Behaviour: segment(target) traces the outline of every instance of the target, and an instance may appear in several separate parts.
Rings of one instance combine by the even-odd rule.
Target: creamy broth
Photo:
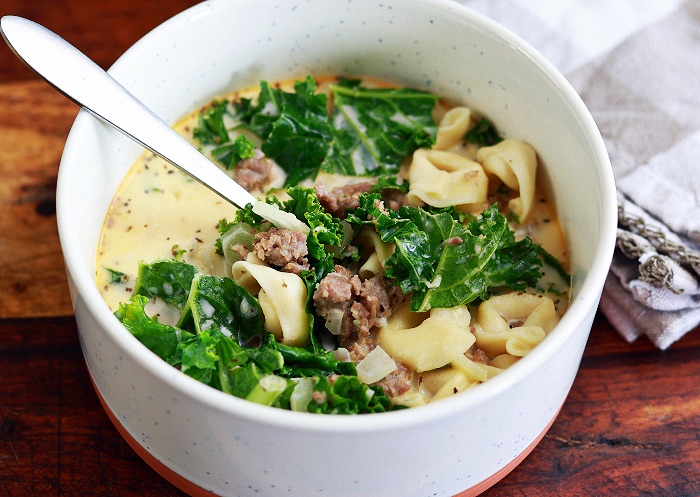
[[[214,193],[160,158],[149,153],[140,158],[116,195],[105,223],[99,249],[97,269],[97,283],[105,300],[112,310],[116,310],[119,303],[128,300],[136,277],[139,262],[173,257],[180,250],[184,250],[182,258],[211,274],[223,274],[223,265],[214,263],[214,243],[219,235],[216,224],[219,219],[232,216],[233,207]],[[111,283],[111,274],[106,267],[126,274],[125,284],[115,285]]]
[[[211,191],[148,151],[134,165],[117,192],[106,217],[98,249],[96,278],[97,284],[107,304],[113,311],[130,298],[137,278],[139,263],[176,258],[197,267],[202,273],[223,277],[231,273],[224,263],[224,257],[216,253],[215,242],[220,236],[218,225],[219,219],[234,219],[236,209]],[[518,238],[528,236],[567,267],[568,255],[560,227],[553,208],[538,181],[531,210],[526,223],[519,225],[512,219],[510,223]],[[394,402],[410,406],[419,405],[430,399],[445,396],[445,389],[456,392],[474,385],[474,381],[465,382],[463,372],[468,370],[476,359],[468,354],[469,365],[443,367],[416,375],[410,390],[395,397]],[[559,316],[565,312],[569,299],[569,288],[556,271],[544,265],[538,287],[545,293],[547,289],[559,288],[549,293]],[[478,374],[490,377],[519,359],[493,346],[488,360]],[[200,146],[193,138],[193,130],[198,124],[198,111],[178,123],[174,128],[195,145]],[[478,147],[461,141],[449,150],[472,160],[476,159]],[[161,322],[174,324],[178,317],[161,305],[157,311]],[[330,186],[347,183],[347,179],[321,173],[318,179]],[[452,106],[440,101],[434,111],[435,121],[440,121]],[[271,186],[278,186],[285,180],[283,171],[275,166]],[[257,89],[226,95],[227,100],[253,97]],[[397,312],[394,322],[417,325],[417,316],[401,317]],[[469,304],[473,320],[472,333],[479,324],[476,307]],[[381,82],[371,82],[376,87],[391,86]],[[486,323],[487,314],[485,309],[479,319]],[[263,192],[254,192],[256,196],[263,197]],[[205,154],[212,147],[203,147]],[[387,348],[392,341],[386,337]],[[423,313],[421,319],[426,319],[428,313]],[[291,91],[290,83],[283,86]],[[482,204],[479,211],[488,206]]]

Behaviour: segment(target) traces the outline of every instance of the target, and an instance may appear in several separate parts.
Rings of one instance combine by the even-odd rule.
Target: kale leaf
[[[190,339],[179,344],[177,353],[171,361],[179,363],[180,369],[182,372],[206,384],[210,384],[214,378],[217,370],[217,365],[220,359],[217,353],[217,347],[220,337],[220,333],[215,332],[211,334],[207,329]]]
[[[178,325],[187,328],[190,322],[194,324],[195,330],[199,333],[212,329],[234,337],[240,345],[245,346],[259,341],[263,334],[263,314],[258,301],[243,288],[228,277],[219,277],[208,275],[198,275],[192,282],[188,301],[182,312]]]
[[[244,135],[238,135],[233,141],[229,141],[212,149],[211,153],[214,158],[220,162],[229,170],[233,169],[240,160],[254,158],[255,148],[255,144],[248,138]]]
[[[281,208],[285,211],[293,214],[300,220],[309,226],[310,230],[307,240],[312,240],[313,245],[309,247],[310,254],[317,259],[324,257],[318,251],[324,244],[333,245],[338,245],[342,242],[344,233],[339,219],[335,218],[324,210],[319,201],[314,189],[297,186],[288,188],[287,193],[291,198],[282,204]]]
[[[387,274],[407,293],[413,292],[410,309],[415,312],[427,311],[432,308],[450,308],[480,299],[488,299],[494,290],[500,287],[523,291],[527,286],[534,285],[541,276],[542,262],[530,238],[516,241],[506,218],[499,213],[495,205],[463,225],[448,212],[440,210],[432,212],[419,208],[406,206],[396,211],[390,211],[382,208],[377,194],[362,194],[360,198],[360,207],[347,219],[366,224],[373,223],[382,240],[396,245],[396,250],[387,260]]]
[[[169,304],[173,305],[179,309],[183,308],[188,299],[193,278],[200,272],[197,268],[183,261],[177,260],[164,259],[149,264],[139,263],[137,280],[133,291],[133,295],[143,295],[147,297],[156,297]]]
[[[338,376],[332,384],[327,377],[323,376],[318,377],[314,387],[316,394],[307,407],[309,412],[331,414],[346,414],[383,412],[391,410],[391,401],[383,392],[382,387],[370,386],[363,383],[355,376]]]
[[[360,86],[358,81],[343,80],[330,86],[330,93],[333,98],[333,115],[329,117],[327,95],[316,93],[317,88],[313,78],[295,82],[295,93],[288,93],[263,81],[257,102],[247,99],[234,103],[234,116],[245,127],[263,140],[262,151],[277,162],[287,173],[286,186],[295,185],[306,179],[314,179],[320,170],[348,175],[383,175],[396,173],[402,160],[421,147],[429,147],[434,144],[437,128],[431,114],[438,97],[429,93],[411,89],[368,89]]]
[[[278,371],[286,377],[303,376],[312,376],[327,375],[333,373],[344,375],[356,376],[357,372],[354,363],[339,361],[333,356],[332,352],[323,350],[313,351],[304,348],[285,345],[280,343],[275,340],[273,335],[269,334],[264,344],[264,348],[275,351],[279,353],[284,362],[284,366],[279,366]]]
[[[224,117],[228,112],[228,101],[224,100],[215,102],[210,106],[201,112],[198,117],[198,126],[193,129],[193,135],[202,145],[207,144],[219,145],[227,142],[230,140],[228,131],[224,121]]]
[[[287,173],[286,186],[295,185],[306,179],[315,177],[333,141],[332,125],[327,110],[327,95],[316,93],[316,84],[310,76],[303,81],[296,81],[294,94],[272,87],[266,82],[261,82],[261,91],[256,105],[248,98],[234,104],[235,116],[248,129],[264,140],[261,148],[267,157],[274,159]]]
[[[141,295],[133,295],[129,302],[120,304],[114,314],[129,331],[143,344],[162,359],[169,361],[176,353],[179,344],[194,337],[193,334],[178,328],[160,323],[155,319],[148,316],[145,311],[145,306],[149,301],[148,297]]]
[[[407,193],[409,190],[409,185],[408,181],[399,182],[397,176],[393,175],[382,175],[377,178],[377,182],[372,185],[368,191],[370,193],[381,193],[387,190],[396,190],[400,192]]]
[[[419,147],[431,148],[434,143],[437,131],[432,112],[438,97],[429,93],[408,88],[385,88],[369,89],[361,87],[356,81],[344,80],[329,86],[334,100],[333,118],[335,138],[332,149],[322,166],[324,171],[351,175],[375,175],[395,174],[404,158],[409,156]]]
[[[477,124],[466,133],[465,138],[468,142],[483,146],[491,146],[497,144],[503,140],[499,134],[494,124],[486,118],[482,118]]]

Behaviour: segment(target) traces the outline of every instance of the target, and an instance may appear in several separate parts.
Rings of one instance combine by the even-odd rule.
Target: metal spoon
[[[202,154],[113,78],[88,57],[61,37],[35,22],[16,16],[5,16],[0,19],[0,30],[6,42],[17,56],[48,83],[80,106],[194,178],[231,203],[241,208],[253,203],[253,211],[280,227],[302,231],[308,234],[308,227],[291,214],[284,212],[269,204],[258,200]]]

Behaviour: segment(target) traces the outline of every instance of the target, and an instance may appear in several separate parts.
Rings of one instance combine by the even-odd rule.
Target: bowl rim
[[[80,135],[97,121],[85,110],[80,111],[68,135],[59,170],[57,188],[57,223],[67,271],[77,293],[99,324],[116,342],[121,344],[137,362],[158,380],[169,384],[183,395],[219,411],[259,423],[294,429],[340,433],[371,432],[400,429],[448,418],[482,403],[504,391],[535,370],[558,350],[578,329],[577,324],[585,320],[593,305],[597,305],[613,254],[617,213],[616,196],[612,167],[598,128],[583,101],[563,75],[541,54],[513,32],[485,16],[451,0],[404,0],[429,6],[477,25],[492,36],[508,44],[538,67],[559,89],[586,131],[598,168],[605,208],[601,213],[601,235],[592,264],[578,294],[573,297],[569,308],[553,332],[526,357],[495,377],[471,389],[468,394],[459,395],[420,407],[365,416],[322,416],[271,408],[237,398],[203,384],[182,373],[173,374],[174,368],[161,360],[124,329],[103,300],[89,271],[85,271],[77,250],[71,249],[70,239],[75,236],[73,226],[66,211],[66,203],[60,200],[71,195],[66,172],[80,148]],[[148,51],[151,39],[166,36],[186,19],[215,14],[216,9],[225,1],[210,0],[193,6],[169,19],[149,32],[126,51],[108,71],[118,79],[127,74],[129,65],[142,53]]]

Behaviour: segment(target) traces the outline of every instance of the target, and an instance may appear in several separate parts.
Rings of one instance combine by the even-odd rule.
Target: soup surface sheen
[[[324,237],[327,227],[309,222],[318,247],[325,247],[333,257],[322,264],[311,239],[246,217],[219,196],[153,154],[147,152],[136,162],[118,190],[106,217],[98,251],[96,280],[105,301],[130,331],[160,357],[204,383],[255,402],[301,411],[337,413],[376,412],[403,406],[416,406],[462,392],[490,378],[522,358],[549,334],[565,311],[570,297],[566,248],[556,215],[543,189],[536,152],[523,141],[498,137],[489,123],[471,109],[437,99],[429,113],[434,121],[432,148],[418,144],[401,161],[385,189],[377,188],[376,177],[323,171],[299,181],[308,190],[286,191],[284,185],[291,171],[260,151],[266,139],[241,126],[240,102],[259,102],[259,87],[221,97],[178,123],[174,128],[210,157],[232,152],[236,136],[256,150],[232,165],[230,174],[248,186],[259,199],[270,193],[305,222],[303,205],[310,196],[341,225],[337,244]],[[463,228],[492,215],[488,230],[498,231],[502,219],[508,231],[498,233],[509,245],[492,251],[508,269],[538,258],[538,278],[525,271],[505,284],[493,275],[493,287],[481,288],[470,280],[453,282],[449,279],[477,256],[462,247],[472,243],[472,251],[485,251],[491,244],[487,227],[473,236]],[[334,126],[348,128],[371,140],[371,128],[359,118],[364,108],[354,83],[336,88],[331,77],[317,80],[320,94],[336,96],[325,103]],[[417,277],[405,274],[413,269],[411,251],[424,242],[435,264]],[[416,117],[403,107],[384,118],[414,128]],[[278,90],[293,96],[294,82],[263,87],[279,100]],[[486,273],[499,273],[486,261],[472,272],[472,279],[481,281]],[[363,80],[361,89],[395,90],[386,82]],[[393,239],[395,226],[416,227],[408,239]],[[348,153],[357,164],[367,164],[361,144]],[[175,298],[187,265],[196,268],[185,277],[181,301]],[[530,253],[513,262],[506,258],[524,249],[530,239]],[[379,193],[373,203],[359,205],[367,191]],[[261,107],[257,116],[274,117],[278,109]],[[473,296],[451,305],[459,292]],[[133,298],[134,294],[144,295],[141,309]],[[303,353],[324,357],[322,365]],[[147,313],[157,325],[141,320]],[[436,229],[448,234],[435,239]],[[157,280],[165,274],[172,282]],[[465,290],[444,289],[451,285]]]

